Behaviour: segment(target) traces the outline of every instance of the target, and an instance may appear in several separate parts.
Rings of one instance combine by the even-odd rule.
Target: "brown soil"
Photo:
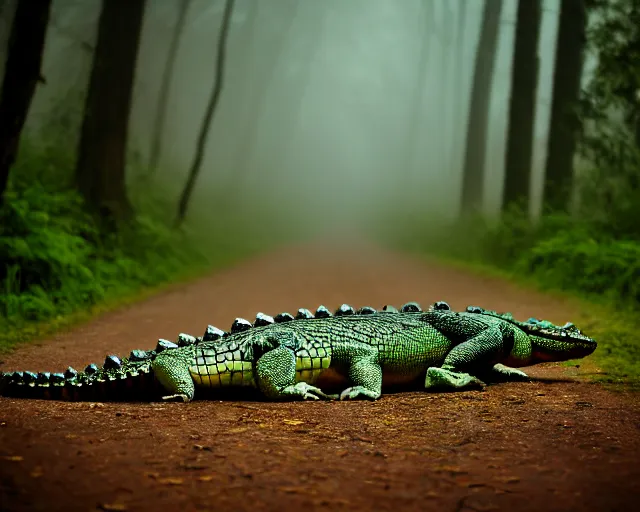
[[[535,382],[498,384],[486,390],[444,394],[410,393],[386,394],[379,402],[281,403],[200,401],[191,403],[100,404],[35,401],[0,398],[0,510],[25,510],[309,510],[599,510],[631,510],[640,496],[640,408],[635,394],[612,393],[586,381],[587,361],[579,369],[550,364],[530,369]],[[444,299],[457,309],[471,304],[564,322],[576,314],[567,303],[490,278],[483,278],[372,248],[331,250],[319,245],[284,249],[98,319],[72,331],[4,355],[2,369],[58,370],[102,360],[106,352],[124,354],[135,348],[150,348],[158,336],[173,339],[181,331],[200,334],[209,322],[226,328],[237,315],[251,318],[260,310],[270,314],[323,304],[333,308],[342,303],[379,306],[419,299],[425,304]]]

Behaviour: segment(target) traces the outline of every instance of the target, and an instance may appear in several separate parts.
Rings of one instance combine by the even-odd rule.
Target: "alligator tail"
[[[122,360],[113,355],[107,356],[102,368],[90,363],[81,373],[70,367],[63,373],[55,373],[43,372],[35,373],[27,371],[7,372],[0,373],[0,396],[40,399],[77,401],[153,401],[162,397],[162,388],[155,378],[151,365],[151,361],[155,355],[155,351],[144,351],[134,350],[129,357]]]

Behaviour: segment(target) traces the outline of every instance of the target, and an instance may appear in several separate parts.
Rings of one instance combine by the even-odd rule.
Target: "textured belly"
[[[216,358],[200,357],[196,359],[196,365],[191,366],[189,370],[195,385],[199,387],[217,388],[231,386],[255,386],[252,363],[247,361],[230,361],[214,362]]]
[[[310,356],[296,357],[296,382],[305,382],[309,384],[314,384],[323,372],[329,368],[331,361],[331,357],[326,355],[323,357],[317,355],[314,357]]]

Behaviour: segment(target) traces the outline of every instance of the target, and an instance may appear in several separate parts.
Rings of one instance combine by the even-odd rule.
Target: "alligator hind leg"
[[[195,390],[193,380],[189,371],[189,366],[188,361],[184,357],[176,356],[175,352],[167,351],[157,355],[152,364],[152,368],[155,376],[168,393],[167,395],[163,396],[163,400],[188,402],[193,399]]]
[[[377,350],[367,347],[371,350],[367,354],[359,357],[352,363],[349,369],[349,378],[353,386],[346,389],[340,394],[340,400],[363,398],[371,400],[376,400],[381,397],[382,377],[382,369],[380,365],[377,361]]]
[[[269,398],[275,400],[298,399],[308,400],[331,399],[331,397],[323,392],[319,388],[312,386],[305,382],[296,382],[296,360],[294,352],[290,349],[285,347],[279,347],[268,351],[259,358],[256,364],[256,381],[260,390]]]
[[[497,327],[490,327],[479,334],[455,347],[450,351],[441,367],[428,367],[425,383],[425,389],[441,389],[482,388],[486,385],[482,380],[461,370],[471,368],[475,372],[485,372],[493,367],[491,363],[503,349],[503,332]]]

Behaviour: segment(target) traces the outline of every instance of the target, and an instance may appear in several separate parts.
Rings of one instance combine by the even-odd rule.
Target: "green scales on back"
[[[161,339],[154,351],[135,350],[124,360],[109,355],[102,368],[90,364],[81,374],[70,368],[63,374],[16,372],[2,374],[0,393],[22,396],[81,399],[97,392],[104,399],[126,399],[132,396],[141,382],[148,388],[151,379],[165,399],[192,400],[200,388],[255,387],[268,399],[378,399],[381,395],[383,385],[420,385],[428,390],[484,387],[484,380],[527,379],[526,374],[504,364],[516,367],[547,361],[555,361],[586,356],[596,348],[595,341],[585,336],[572,324],[557,326],[549,322],[530,319],[526,322],[517,322],[512,316],[469,306],[464,312],[454,312],[445,302],[436,302],[425,312],[415,303],[405,304],[399,311],[389,305],[378,311],[368,306],[357,310],[345,304],[333,313],[321,305],[314,313],[301,308],[295,317],[285,312],[272,317],[259,313],[253,323],[237,318],[228,333],[209,325],[202,339],[180,334],[177,344]],[[324,391],[336,387],[340,393],[333,396]]]

